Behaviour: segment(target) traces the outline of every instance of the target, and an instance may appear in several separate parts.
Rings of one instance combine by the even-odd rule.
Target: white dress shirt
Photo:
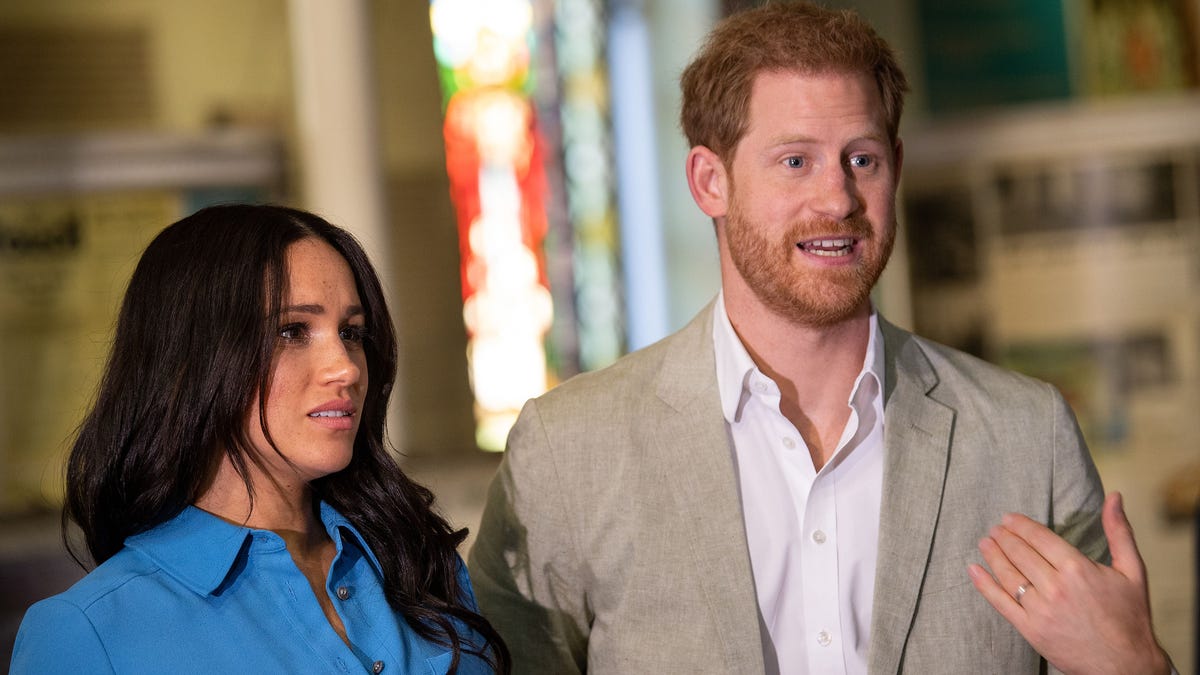
[[[715,306],[713,333],[718,387],[738,474],[745,525],[764,637],[764,656],[768,672],[790,674],[866,673],[876,560],[883,471],[883,341],[874,310],[870,317],[870,334],[863,366],[847,402],[852,411],[833,457],[817,472],[804,439],[779,409],[779,387],[756,366],[728,320],[722,292]]]

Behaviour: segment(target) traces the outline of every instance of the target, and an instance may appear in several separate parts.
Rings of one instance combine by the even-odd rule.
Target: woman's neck
[[[316,512],[311,488],[304,482],[287,483],[269,478],[253,463],[249,465],[250,482],[254,489],[254,497],[252,502],[246,483],[233,467],[227,456],[223,454],[217,471],[194,505],[233,524],[272,531],[283,539],[294,564],[307,580],[331,627],[346,644],[350,644],[348,633],[327,592],[326,583],[336,552],[336,546],[326,531]]]
[[[233,467],[227,456],[223,456],[212,480],[195,502],[195,506],[233,524],[272,531],[282,537],[293,555],[304,557],[329,539],[314,507],[312,490],[306,483],[289,485],[268,479],[250,463],[251,483],[254,488],[253,501],[242,477]]]

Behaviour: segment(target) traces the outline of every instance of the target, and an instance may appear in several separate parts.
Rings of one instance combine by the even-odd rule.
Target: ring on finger
[[[1022,603],[1023,596],[1026,594],[1029,589],[1025,584],[1021,584],[1017,586],[1017,588],[1014,597],[1019,606],[1023,606]]]

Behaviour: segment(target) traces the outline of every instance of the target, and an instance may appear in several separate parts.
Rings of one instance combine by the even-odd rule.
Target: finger
[[[992,573],[995,582],[1016,605],[1021,605],[1014,599],[1019,586],[1024,586],[1028,589],[1034,584],[1016,567],[996,541],[990,537],[986,537],[979,542],[979,549]]]
[[[1024,625],[1026,617],[1022,608],[1007,591],[984,568],[977,564],[970,564],[966,570],[976,589],[993,608],[1010,623],[1020,631]]]
[[[1102,524],[1109,546],[1112,557],[1112,567],[1126,577],[1144,586],[1145,567],[1137,547],[1132,528],[1124,512],[1122,495],[1118,492],[1113,492],[1106,497],[1102,512]]]
[[[1058,568],[1073,558],[1085,557],[1073,546],[1046,526],[1018,513],[1008,513],[1003,516],[1002,523],[1003,527],[1022,539],[1031,549],[1035,551],[1053,567]]]
[[[1041,552],[1031,546],[1029,542],[1004,526],[995,526],[990,533],[990,537],[1003,553],[1009,564],[1021,578],[1012,588],[1026,580],[1036,587],[1045,586],[1051,583],[1056,572],[1055,567],[1042,556]]]

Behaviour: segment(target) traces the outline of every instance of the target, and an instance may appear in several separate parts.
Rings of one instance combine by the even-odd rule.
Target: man
[[[715,222],[723,292],[682,331],[600,372],[580,376],[527,405],[513,430],[470,559],[480,607],[510,643],[518,671],[534,673],[911,673],[1040,672],[1042,654],[1055,666],[1089,672],[1095,663],[1129,672],[1167,672],[1151,629],[1140,562],[1117,501],[1110,502],[1101,523],[1102,488],[1070,411],[1054,389],[901,331],[874,313],[868,295],[891,254],[903,147],[897,135],[906,82],[889,47],[857,16],[793,2],[754,9],[722,22],[683,76],[682,124],[692,146],[685,169],[695,202]],[[1117,539],[1113,567],[1091,563],[1106,556],[1105,533]]]

